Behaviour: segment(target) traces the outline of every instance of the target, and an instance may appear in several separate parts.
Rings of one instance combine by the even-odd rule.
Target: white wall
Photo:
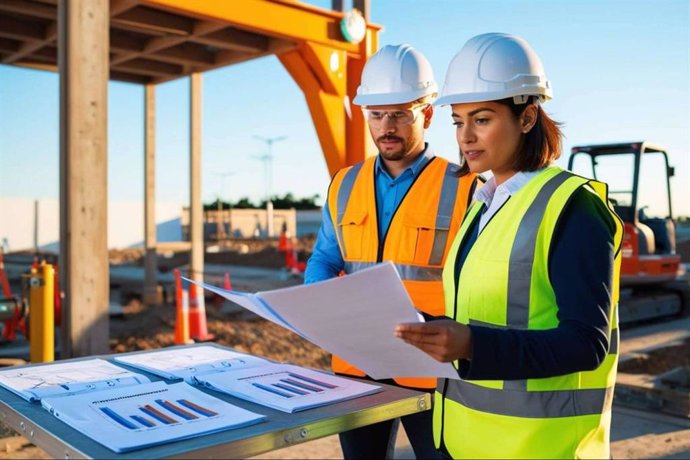
[[[18,198],[0,198],[0,244],[5,237],[11,251],[32,250],[34,246],[34,200]],[[143,245],[144,226],[143,202],[110,202],[108,206],[108,248],[121,248]],[[38,244],[40,249],[57,252],[59,235],[59,200],[41,199],[39,203],[38,222]],[[180,241],[182,236],[180,221],[182,204],[172,203],[156,203],[156,214],[157,236],[159,241]]]

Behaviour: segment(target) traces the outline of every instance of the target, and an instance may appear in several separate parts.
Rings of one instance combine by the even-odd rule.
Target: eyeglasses
[[[398,126],[405,126],[413,124],[416,120],[419,114],[429,106],[429,104],[422,104],[408,109],[391,111],[371,110],[373,109],[362,108],[363,113],[371,127],[380,127],[385,117],[387,116],[391,123]]]

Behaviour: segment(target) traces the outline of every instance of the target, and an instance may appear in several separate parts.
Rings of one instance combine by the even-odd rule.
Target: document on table
[[[134,385],[151,382],[148,378],[143,375],[135,373],[101,359],[89,359],[65,363],[59,362],[41,365],[14,367],[0,371],[0,385],[29,401],[35,401],[47,396],[65,395],[122,386]]]
[[[223,372],[202,374],[195,377],[197,382],[209,388],[229,394],[239,398],[289,413],[310,409],[360,397],[382,391],[380,386],[337,376],[288,364],[267,364],[267,365]]]
[[[97,442],[116,452],[125,452],[168,442],[246,426],[260,422],[266,417],[222,401],[184,383],[168,384],[161,381],[127,388],[116,388],[99,392],[62,397],[43,398],[41,404],[56,417]]]
[[[149,351],[131,354],[115,358],[117,362],[130,365],[167,378],[184,378],[189,384],[196,384],[265,406],[290,413],[335,403],[381,391],[382,387],[288,364],[275,363],[267,360],[210,344],[190,347],[176,347],[169,349]]]
[[[196,284],[240,305],[262,317],[296,333],[324,349],[345,359],[376,379],[399,377],[441,377],[459,379],[458,375],[451,363],[440,363],[417,348],[406,343],[394,335],[395,326],[400,323],[420,322],[420,316],[415,309],[393,264],[386,262],[352,274],[312,284],[250,294],[227,290],[204,283]]]
[[[192,347],[177,347],[149,352],[133,353],[114,357],[115,361],[148,371],[169,379],[183,378],[187,383],[194,383],[194,377],[199,374],[237,369],[270,363],[267,360],[251,355],[212,345],[204,345]]]

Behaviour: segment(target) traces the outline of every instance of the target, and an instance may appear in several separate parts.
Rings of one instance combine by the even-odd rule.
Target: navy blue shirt
[[[459,375],[467,380],[509,380],[552,377],[597,368],[607,355],[609,347],[608,329],[611,304],[611,284],[615,253],[614,243],[615,223],[602,201],[592,193],[582,188],[575,192],[565,209],[555,229],[555,238],[549,254],[549,275],[556,298],[559,326],[548,330],[532,330],[500,329],[471,325],[473,347],[471,360],[460,360]],[[478,235],[477,217],[465,242],[459,250],[456,267],[458,273]]]

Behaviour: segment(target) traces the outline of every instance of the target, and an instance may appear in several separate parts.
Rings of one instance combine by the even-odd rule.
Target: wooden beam
[[[107,141],[108,37],[109,5],[107,0],[71,0],[59,2],[58,10],[59,36],[60,102],[60,265],[61,285],[65,292],[62,311],[61,344],[60,358],[106,354],[109,350],[109,280],[107,234]]]
[[[163,49],[155,53],[147,55],[148,59],[164,62],[183,65],[200,66],[206,66],[214,64],[216,61],[215,53],[209,51],[203,46],[190,43],[183,43],[173,48]]]
[[[161,60],[165,62],[170,62],[170,60],[166,60],[164,55],[163,59],[156,59],[154,56],[158,51],[180,45],[186,42],[190,38],[186,36],[162,36],[149,39],[146,43],[143,49],[135,52],[124,53],[111,61],[111,65],[117,65],[126,61],[140,57],[150,57],[155,60]],[[206,21],[199,21],[194,24],[193,29],[193,35],[198,34],[204,34],[216,31],[225,27],[225,25]]]
[[[22,0],[2,0],[0,3],[0,11],[22,14],[22,15],[35,17],[55,21],[57,17],[57,8],[53,6]]]
[[[144,304],[151,306],[159,305],[162,299],[157,290],[157,271],[155,199],[155,86],[148,83],[145,87],[144,98],[145,117],[144,142],[145,146],[144,173],[144,224],[145,274],[143,294]]]
[[[109,75],[110,79],[120,81],[131,83],[144,84],[149,84],[153,79],[152,77],[144,75],[139,75],[131,73],[114,70],[111,69]]]
[[[46,28],[39,22],[21,19],[4,15],[0,15],[0,37],[17,39],[21,40],[42,41],[45,39],[46,32]]]
[[[57,37],[57,22],[52,22],[45,28],[45,39],[42,41],[28,42],[23,44],[17,52],[2,60],[3,63],[10,64],[17,61],[25,56],[30,55],[36,51],[49,45],[55,45]]]
[[[225,29],[209,34],[201,36],[194,36],[190,38],[192,41],[222,49],[253,53],[265,52],[268,48],[270,39],[268,37],[244,31],[234,28],[225,28]]]
[[[13,53],[17,51],[21,47],[22,43],[21,41],[17,41],[12,39],[0,38],[0,51],[9,53]]]
[[[142,59],[134,59],[117,65],[111,66],[114,70],[118,70],[143,75],[156,76],[171,75],[175,75],[179,76],[183,74],[183,69],[181,66],[172,64],[165,63]]]
[[[193,31],[194,19],[145,7],[139,7],[125,11],[112,18],[110,23],[139,28],[140,30],[162,32],[166,34],[185,36],[190,35]]]
[[[113,17],[121,14],[139,5],[140,4],[139,0],[110,0],[110,16]]]
[[[110,50],[120,53],[137,53],[142,51],[147,43],[146,39],[134,36],[132,34],[124,33],[115,29],[110,29]]]
[[[190,127],[190,166],[189,170],[190,178],[190,240],[191,244],[190,265],[190,278],[199,281],[203,281],[204,257],[203,220],[203,204],[201,200],[201,144],[202,88],[202,74],[193,72],[190,76],[190,115],[189,119]]]
[[[53,62],[54,63],[48,63],[36,62],[32,60],[25,59],[14,63],[15,66],[27,68],[35,70],[40,70],[54,72],[58,72],[57,63]]]

